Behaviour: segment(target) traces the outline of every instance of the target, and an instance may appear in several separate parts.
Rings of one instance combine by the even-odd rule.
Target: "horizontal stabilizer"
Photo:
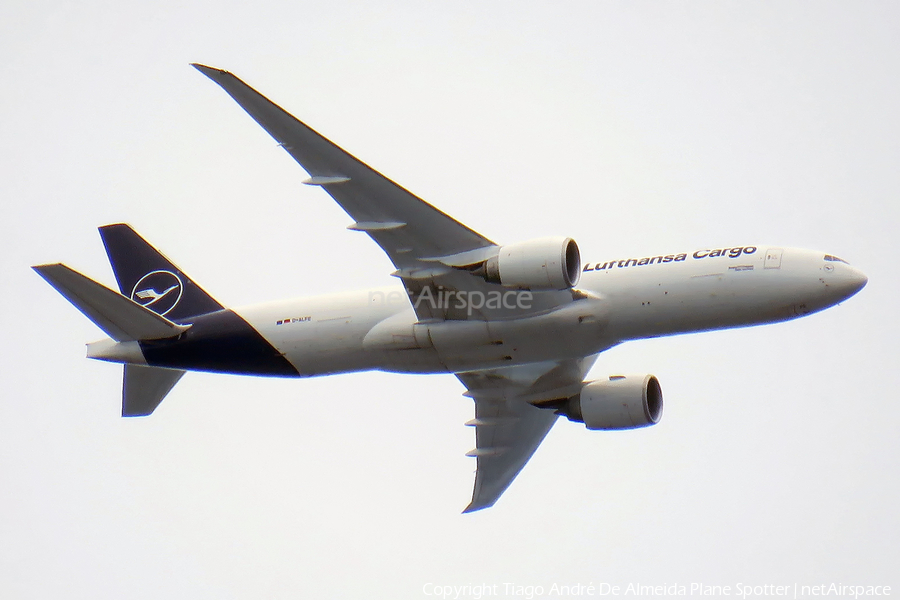
[[[120,294],[62,264],[52,264],[31,267],[52,286],[113,339],[117,341],[131,341],[161,339],[177,336],[191,326],[176,324]]]
[[[122,417],[143,416],[150,415],[184,374],[183,370],[168,369],[130,364],[126,364],[124,370],[122,413]]]

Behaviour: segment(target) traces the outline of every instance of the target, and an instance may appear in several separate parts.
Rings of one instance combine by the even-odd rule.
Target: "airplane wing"
[[[386,253],[397,269],[394,274],[403,280],[418,317],[422,319],[483,319],[518,316],[547,310],[573,300],[569,291],[536,293],[530,308],[482,307],[474,311],[459,307],[435,307],[433,302],[416,302],[425,288],[487,293],[501,288],[456,267],[477,264],[497,254],[500,248],[493,242],[460,223],[371,168],[301,122],[229,72],[198,64],[192,65],[218,84],[268,132],[311,175],[304,183],[321,186],[355,221],[348,229],[366,232]]]
[[[477,467],[472,501],[463,512],[472,512],[492,506],[512,482],[536,450],[555,422],[558,414],[553,410],[538,408],[531,404],[570,397],[578,393],[588,371],[596,359],[595,355],[583,359],[540,363],[460,373],[456,375],[468,389],[467,395],[475,400],[475,419],[466,423],[476,428],[476,447],[466,455],[477,458]]]
[[[194,63],[196,68],[218,84],[268,132],[311,176],[304,183],[321,186],[356,222],[349,228],[366,232],[380,245],[399,269],[434,268],[434,262],[421,262],[422,258],[447,256],[494,246],[494,243],[463,225],[366,165],[301,122],[229,72]]]

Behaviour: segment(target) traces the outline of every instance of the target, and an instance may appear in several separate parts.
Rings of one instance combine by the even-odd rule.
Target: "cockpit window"
[[[840,262],[846,264],[850,264],[846,261],[833,255],[825,255],[824,258],[825,261],[834,262]]]

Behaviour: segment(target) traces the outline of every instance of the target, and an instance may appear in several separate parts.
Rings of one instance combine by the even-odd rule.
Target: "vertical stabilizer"
[[[122,417],[146,416],[151,414],[180,379],[186,371],[128,364],[124,368]]]
[[[125,296],[174,322],[182,322],[195,316],[221,310],[225,308],[202,289],[161,253],[126,224],[113,224],[98,228],[121,292]]]

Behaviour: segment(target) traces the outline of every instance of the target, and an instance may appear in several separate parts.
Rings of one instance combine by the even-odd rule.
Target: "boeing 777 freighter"
[[[333,144],[227,71],[196,64],[196,68],[223,88],[310,174],[306,184],[323,188],[354,220],[349,229],[367,233],[390,258],[403,285],[237,308],[222,306],[126,224],[107,225],[99,229],[121,294],[59,263],[33,268],[110,337],[88,345],[87,357],[124,363],[122,416],[149,416],[187,370],[270,376],[305,377],[369,370],[414,373],[454,373],[474,401],[475,448],[468,454],[478,460],[473,496],[466,513],[492,506],[520,472],[560,414],[593,430],[630,429],[658,424],[663,406],[660,384],[652,374],[616,374],[584,381],[599,353],[628,340],[785,321],[827,308],[852,296],[868,282],[864,274],[841,259],[823,252],[744,242],[723,248],[687,248],[652,256],[605,256],[582,265],[577,243],[559,236],[498,245],[433,207]]]

